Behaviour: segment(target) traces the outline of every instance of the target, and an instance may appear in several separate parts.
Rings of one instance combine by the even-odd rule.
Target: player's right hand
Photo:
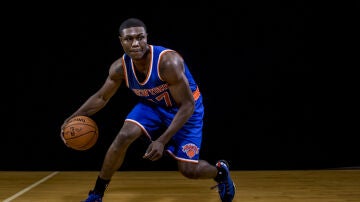
[[[65,122],[61,125],[60,136],[63,142],[66,144],[66,142],[64,138],[64,128],[67,122],[67,121],[68,120],[64,121]]]

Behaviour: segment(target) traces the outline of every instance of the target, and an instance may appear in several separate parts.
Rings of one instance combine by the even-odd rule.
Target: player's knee
[[[114,140],[114,142],[113,143],[119,146],[121,145],[122,146],[131,144],[136,138],[136,136],[130,133],[120,131]]]

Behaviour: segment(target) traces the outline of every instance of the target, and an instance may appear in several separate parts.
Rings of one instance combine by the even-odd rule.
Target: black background
[[[186,60],[202,92],[206,109],[204,132],[201,158],[213,163],[219,159],[226,159],[231,163],[232,169],[243,170],[276,169],[306,169],[352,167],[360,165],[354,134],[340,133],[342,128],[320,115],[326,103],[320,103],[318,83],[322,79],[315,72],[313,40],[314,30],[313,9],[299,0],[288,4],[255,4],[240,3],[236,5],[204,5],[200,7],[179,7],[167,5],[149,7],[145,5],[44,5],[30,9],[25,5],[9,14],[5,31],[6,59],[10,60],[3,68],[3,93],[2,98],[3,130],[0,150],[2,158],[0,170],[99,170],[106,150],[120,128],[124,118],[134,104],[135,98],[126,88],[121,88],[104,109],[93,116],[99,126],[100,136],[96,145],[88,151],[74,151],[64,145],[59,136],[61,123],[103,84],[110,64],[123,54],[117,35],[120,22],[129,17],[138,17],[147,24],[150,44],[161,45],[177,50]],[[138,140],[130,148],[122,170],[176,170],[175,161],[167,156],[157,162],[149,162],[141,158],[146,148],[146,143]],[[331,114],[333,109],[329,107],[326,114]]]

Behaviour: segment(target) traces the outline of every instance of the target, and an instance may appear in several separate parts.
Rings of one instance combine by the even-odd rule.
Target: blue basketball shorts
[[[196,100],[194,113],[177,133],[173,135],[172,139],[165,145],[165,151],[166,151],[177,160],[197,163],[199,159],[199,154],[201,146],[202,138],[203,121],[204,111],[201,95],[200,98]],[[146,136],[152,141],[156,140],[165,130],[169,126],[177,111],[177,108],[165,108],[144,102],[138,102],[126,117],[125,121],[132,122],[141,127]]]

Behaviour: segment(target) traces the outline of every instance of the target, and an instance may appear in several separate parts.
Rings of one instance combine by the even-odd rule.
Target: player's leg
[[[193,179],[213,179],[219,184],[215,187],[218,187],[218,191],[222,202],[230,202],[233,200],[235,193],[235,185],[232,180],[230,174],[229,166],[227,162],[223,160],[218,161],[215,166],[208,163],[207,161],[201,160],[197,163],[182,161],[178,160],[178,167],[181,174],[188,178]]]
[[[218,187],[219,194],[222,202],[230,202],[233,200],[235,193],[235,186],[231,178],[230,173],[229,167],[226,161],[220,161],[216,163],[216,166],[210,164],[204,160],[199,160],[199,156],[201,145],[202,131],[201,122],[195,122],[198,121],[194,119],[192,123],[198,123],[196,124],[191,124],[187,123],[174,135],[172,139],[169,143],[166,151],[170,153],[174,158],[178,160],[178,167],[180,172],[185,176],[192,179],[214,179],[218,183],[217,187]]]
[[[110,182],[111,178],[114,174],[121,166],[125,157],[126,152],[131,143],[133,142],[143,134],[142,129],[137,125],[132,122],[125,121],[123,126],[120,131],[115,138],[109,148],[106,154],[103,162],[102,167],[95,184],[94,189],[89,192],[89,195],[85,202],[101,202],[105,191],[107,187]]]
[[[179,160],[178,163],[178,168],[181,174],[188,178],[193,179],[213,179],[217,176],[218,170],[215,166],[208,163],[207,161],[203,160],[199,160],[198,163],[182,161]]]
[[[132,143],[143,134],[143,132],[141,128],[137,125],[131,122],[129,122],[125,121],[123,126],[120,131],[115,138],[109,148],[107,152],[99,175],[102,179],[110,179],[113,175],[120,167],[122,164],[125,157],[126,152],[131,143]]]
[[[112,144],[108,150],[103,163],[102,168],[100,172],[93,191],[90,192],[87,202],[101,202],[101,198],[104,194],[105,190],[109,183],[112,176],[121,166],[125,157],[126,152],[131,143],[142,135],[146,135],[151,141],[151,134],[159,129],[162,120],[158,113],[154,107],[141,102],[139,102],[131,111],[127,116],[124,124],[120,131],[114,140]],[[94,199],[89,199],[93,196],[97,197]],[[98,197],[100,200],[97,200]],[[101,194],[97,194],[97,192]]]
[[[181,129],[179,133],[176,134],[168,145],[166,151],[176,159],[178,160],[178,168],[181,174],[188,178],[193,179],[214,179],[218,183],[216,187],[218,188],[219,195],[222,202],[230,202],[233,200],[235,193],[235,185],[232,180],[230,173],[229,166],[227,162],[223,160],[219,161],[214,165],[209,164],[206,160],[199,160],[199,154],[201,141],[201,137],[194,135],[190,135],[189,130],[184,133],[180,133],[185,130]]]

